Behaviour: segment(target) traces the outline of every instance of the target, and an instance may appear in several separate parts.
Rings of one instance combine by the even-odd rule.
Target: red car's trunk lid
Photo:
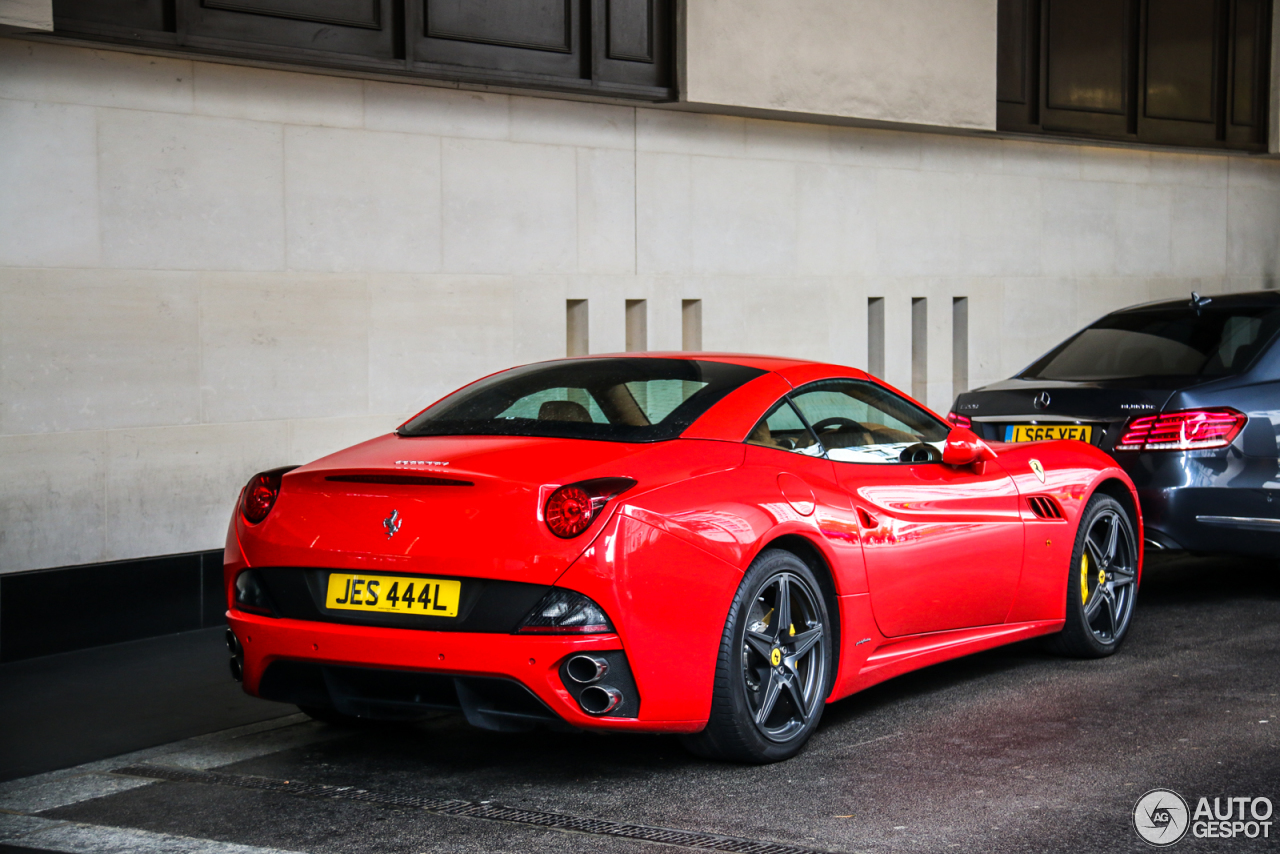
[[[651,469],[654,445],[530,437],[400,437],[392,434],[358,445],[287,473],[277,503],[263,524],[252,526],[236,521],[249,564],[263,566],[300,566],[416,572],[433,575],[475,577],[549,584],[589,545],[602,520],[578,538],[566,539],[555,537],[541,520],[541,506],[554,486],[595,477],[640,477],[639,468]]]

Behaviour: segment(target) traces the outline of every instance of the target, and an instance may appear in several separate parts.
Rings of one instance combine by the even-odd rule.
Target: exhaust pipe
[[[618,689],[608,686],[592,685],[583,690],[579,698],[579,702],[584,711],[595,716],[605,715],[619,707],[623,701],[623,695]]]
[[[231,657],[229,664],[232,677],[236,682],[243,682],[243,663],[244,659],[243,648],[232,630],[228,628],[225,634],[225,642]]]
[[[566,666],[566,674],[576,683],[589,685],[599,681],[607,674],[609,667],[608,661],[603,658],[581,654],[570,658]]]

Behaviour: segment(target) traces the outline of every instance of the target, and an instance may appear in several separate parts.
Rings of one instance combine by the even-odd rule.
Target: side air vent
[[[411,486],[435,486],[470,487],[475,484],[471,481],[449,478],[417,475],[371,474],[351,474],[349,475],[332,475],[324,478],[328,481],[352,483]]]
[[[1055,500],[1046,496],[1030,496],[1027,500],[1032,511],[1038,518],[1052,520],[1063,520],[1065,517],[1061,508]]]

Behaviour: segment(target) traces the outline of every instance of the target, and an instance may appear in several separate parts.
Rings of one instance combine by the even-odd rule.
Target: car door
[[[835,468],[837,481],[848,495],[863,526],[863,552],[873,612],[880,631],[890,637],[1003,623],[1012,605],[1021,573],[1023,542],[1018,493],[1012,479],[996,463],[953,468],[940,462],[948,426],[912,402],[872,382],[861,380],[825,380],[801,387],[792,396],[793,403],[814,430]]]

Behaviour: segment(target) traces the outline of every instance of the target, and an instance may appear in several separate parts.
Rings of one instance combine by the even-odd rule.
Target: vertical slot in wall
[[[642,352],[647,350],[647,301],[642,299],[626,300],[625,307],[625,351],[630,352]]]
[[[883,297],[870,297],[868,301],[867,320],[867,372],[879,378],[883,378],[885,371],[885,314]]]
[[[576,356],[583,356],[589,354],[588,299],[568,299],[566,303],[566,354],[571,357]]]
[[[703,349],[702,340],[702,301],[698,299],[684,299],[682,303],[682,351],[699,351]]]
[[[922,297],[912,298],[911,310],[911,394],[917,400],[927,405],[928,379],[928,351],[927,347],[928,335],[927,299]]]
[[[968,297],[954,297],[952,303],[952,397],[968,390],[969,384],[968,343]]]

